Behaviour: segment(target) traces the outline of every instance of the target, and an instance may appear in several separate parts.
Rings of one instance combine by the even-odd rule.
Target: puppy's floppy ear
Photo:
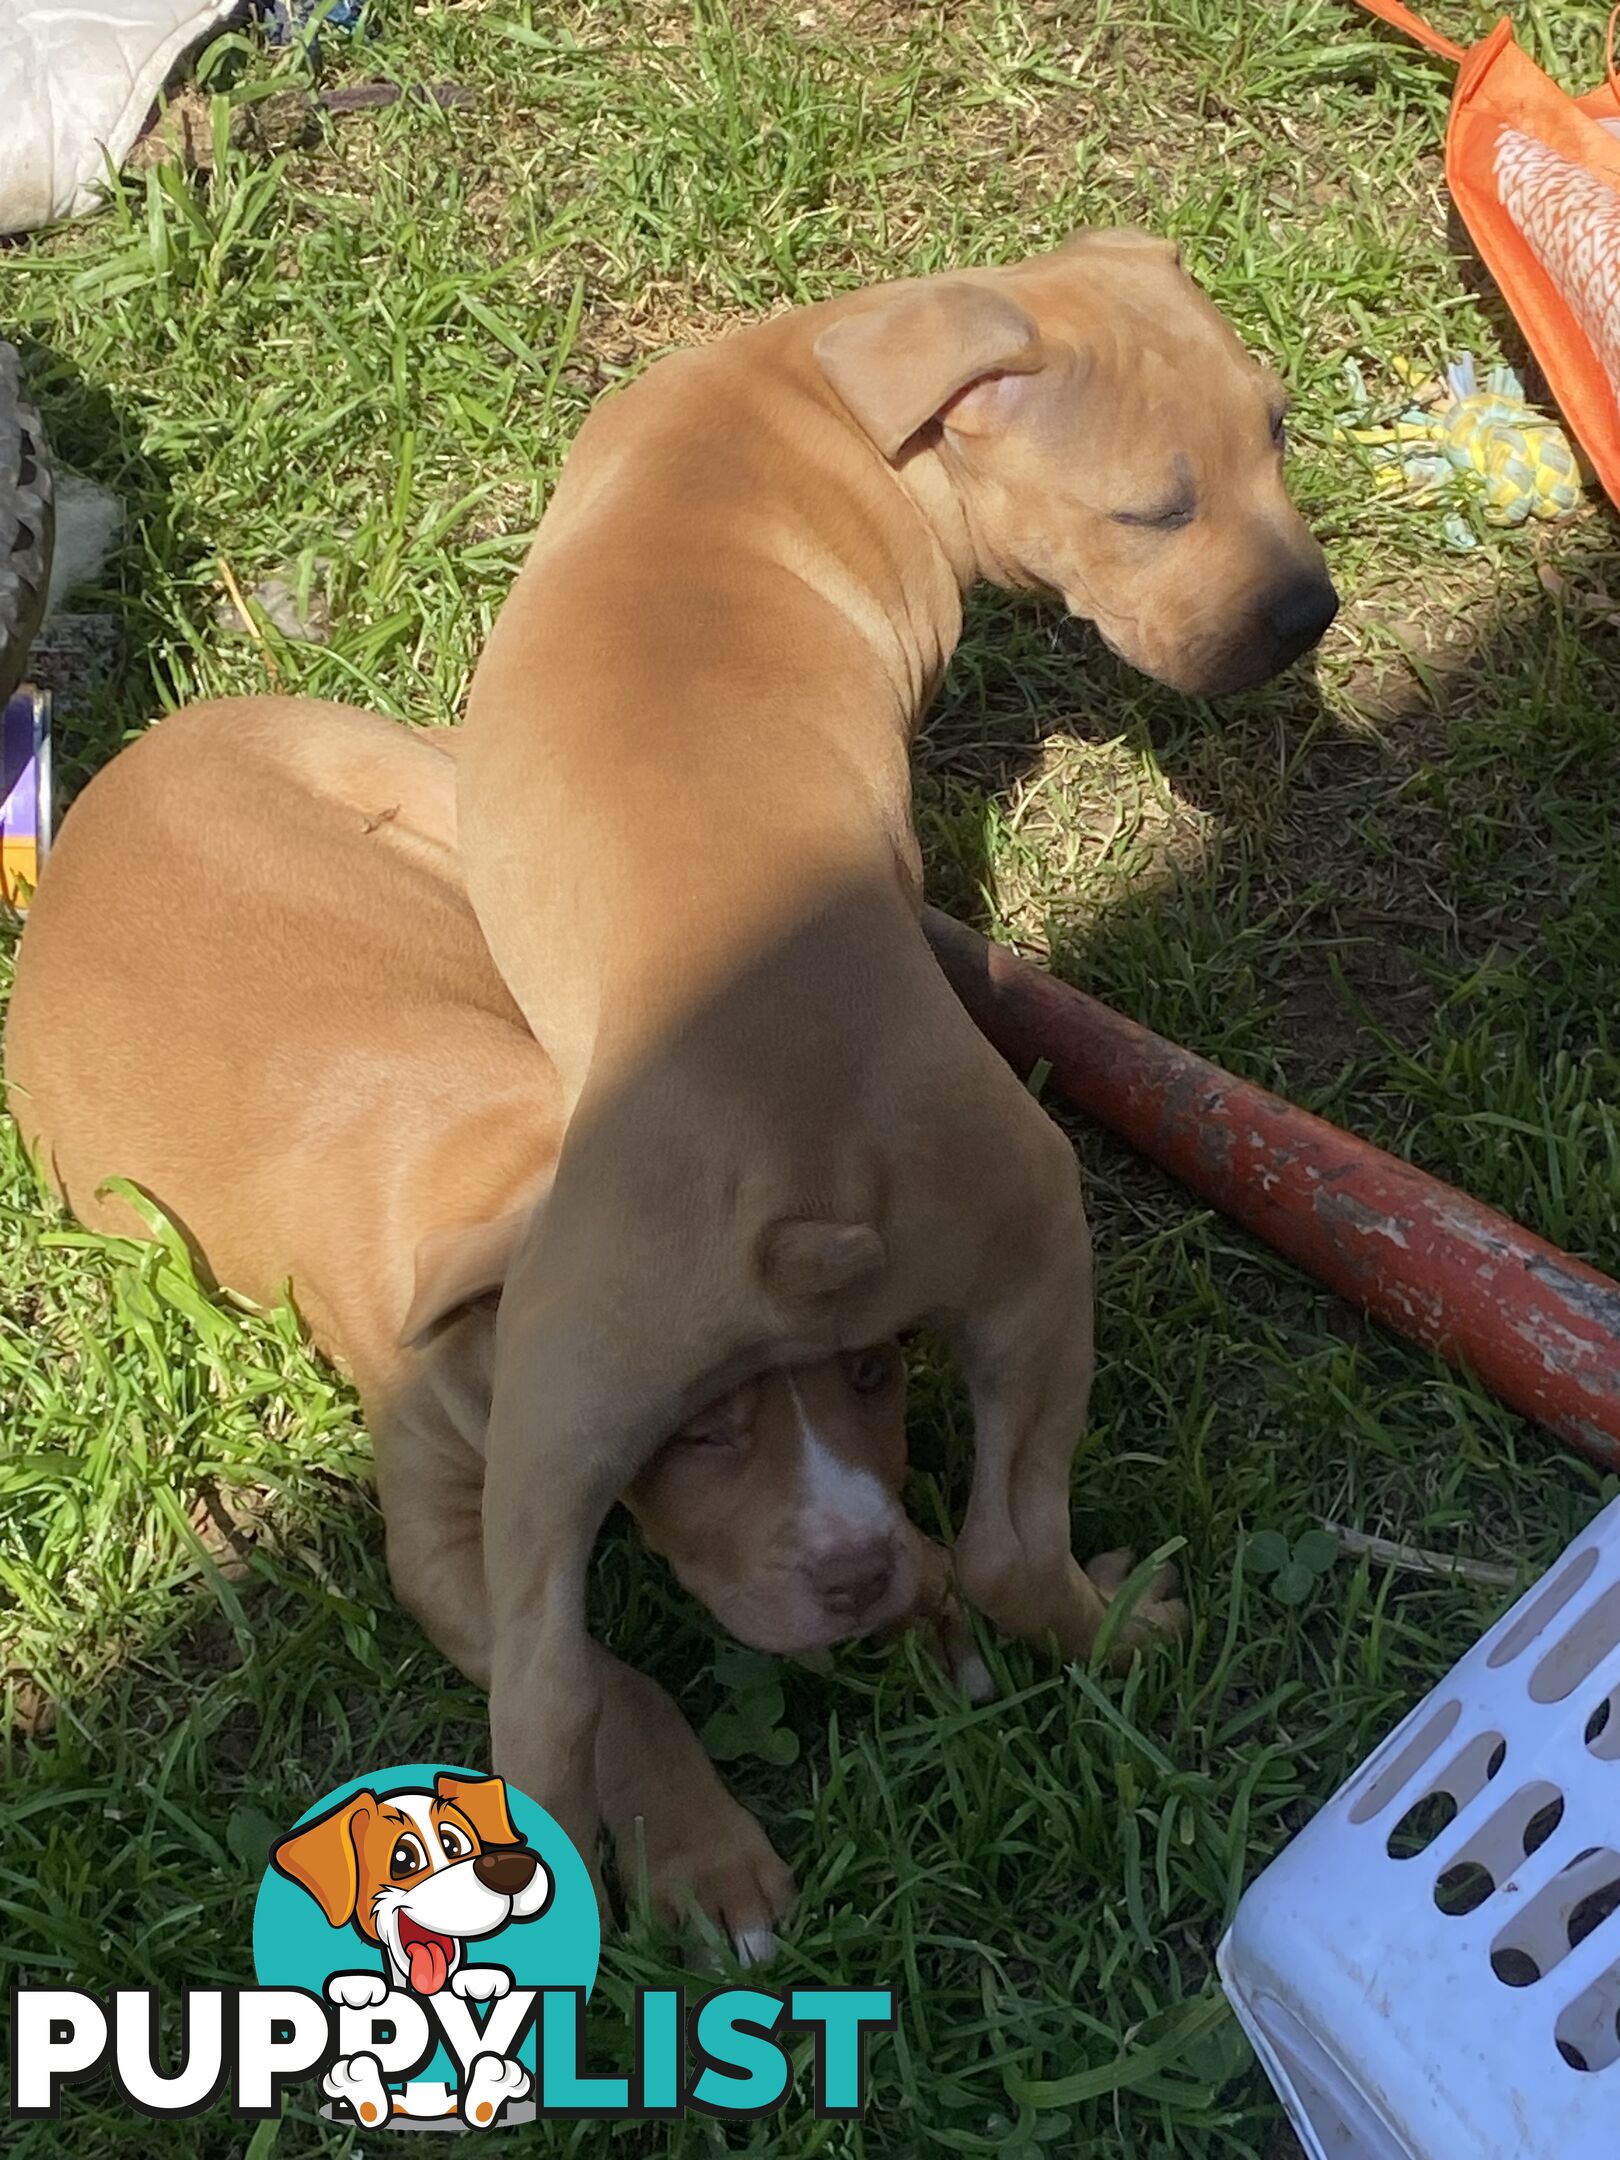
[[[400,1328],[399,1341],[403,1348],[416,1348],[435,1326],[475,1300],[502,1288],[514,1254],[533,1217],[533,1203],[525,1203],[489,1220],[427,1234],[416,1247],[413,1298]]]
[[[967,432],[970,422],[991,416],[977,407],[1005,405],[1006,393],[974,402],[981,380],[1033,375],[1046,357],[1036,322],[1008,294],[970,279],[942,277],[899,288],[890,296],[836,318],[816,339],[814,354],[832,388],[884,455],[892,459],[915,432],[937,416]]]
[[[438,1797],[454,1804],[467,1818],[477,1832],[481,1845],[520,1845],[523,1841],[510,1815],[504,1781],[500,1776],[472,1779],[441,1772],[435,1779],[435,1791]]]
[[[358,1839],[361,1832],[377,1811],[376,1796],[367,1789],[272,1844],[270,1858],[276,1869],[303,1888],[319,1904],[330,1926],[345,1926],[356,1917],[360,1888]]]

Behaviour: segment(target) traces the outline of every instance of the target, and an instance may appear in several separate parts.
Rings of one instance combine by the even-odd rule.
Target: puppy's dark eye
[[[1287,444],[1288,431],[1287,422],[1287,412],[1285,408],[1273,417],[1271,435],[1273,444],[1280,451],[1285,451]]]
[[[421,1872],[427,1865],[426,1855],[420,1840],[412,1834],[404,1834],[397,1839],[390,1856],[390,1874],[392,1879],[398,1880]]]
[[[448,1860],[455,1861],[470,1854],[472,1848],[470,1842],[452,1824],[439,1825],[440,1844]]]
[[[892,1377],[893,1369],[893,1354],[887,1347],[877,1347],[854,1354],[847,1362],[847,1376],[852,1389],[859,1395],[873,1395],[882,1391]]]

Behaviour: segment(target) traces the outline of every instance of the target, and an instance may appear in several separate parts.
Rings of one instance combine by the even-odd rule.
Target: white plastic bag
[[[123,164],[166,77],[182,56],[230,14],[237,0],[94,0],[94,4],[71,4],[71,0],[0,0],[0,234],[26,230],[93,208],[108,168]]]

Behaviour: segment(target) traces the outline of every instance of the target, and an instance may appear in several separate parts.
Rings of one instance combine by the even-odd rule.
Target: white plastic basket
[[[1613,1504],[1408,1718],[1246,1893],[1217,1957],[1224,1985],[1312,2160],[1616,2160],[1620,2153],[1620,1502]]]

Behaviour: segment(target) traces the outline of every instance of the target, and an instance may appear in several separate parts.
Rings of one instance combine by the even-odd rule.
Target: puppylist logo
[[[134,2113],[165,2119],[196,2116],[229,2094],[232,2113],[247,2120],[275,2116],[291,2088],[317,2080],[323,2115],[360,2126],[485,2131],[542,2118],[671,2119],[691,2110],[726,2118],[760,2118],[785,2106],[794,2091],[793,2043],[808,2036],[813,2067],[812,2107],[820,2117],[856,2117],[864,2104],[868,2037],[894,2025],[892,1990],[720,1988],[689,2004],[682,1988],[635,1989],[626,2073],[586,2070],[584,2019],[601,1951],[596,1896],[579,1853],[542,1808],[502,1780],[442,1765],[408,1764],[332,1790],[272,1844],[252,1923],[256,1988],[186,1990],[178,2050],[162,2048],[156,1990],[121,1988],[105,1999],[72,1987],[13,1989],[10,2110],[15,2118],[56,2118],[66,2086],[106,2075]]]

